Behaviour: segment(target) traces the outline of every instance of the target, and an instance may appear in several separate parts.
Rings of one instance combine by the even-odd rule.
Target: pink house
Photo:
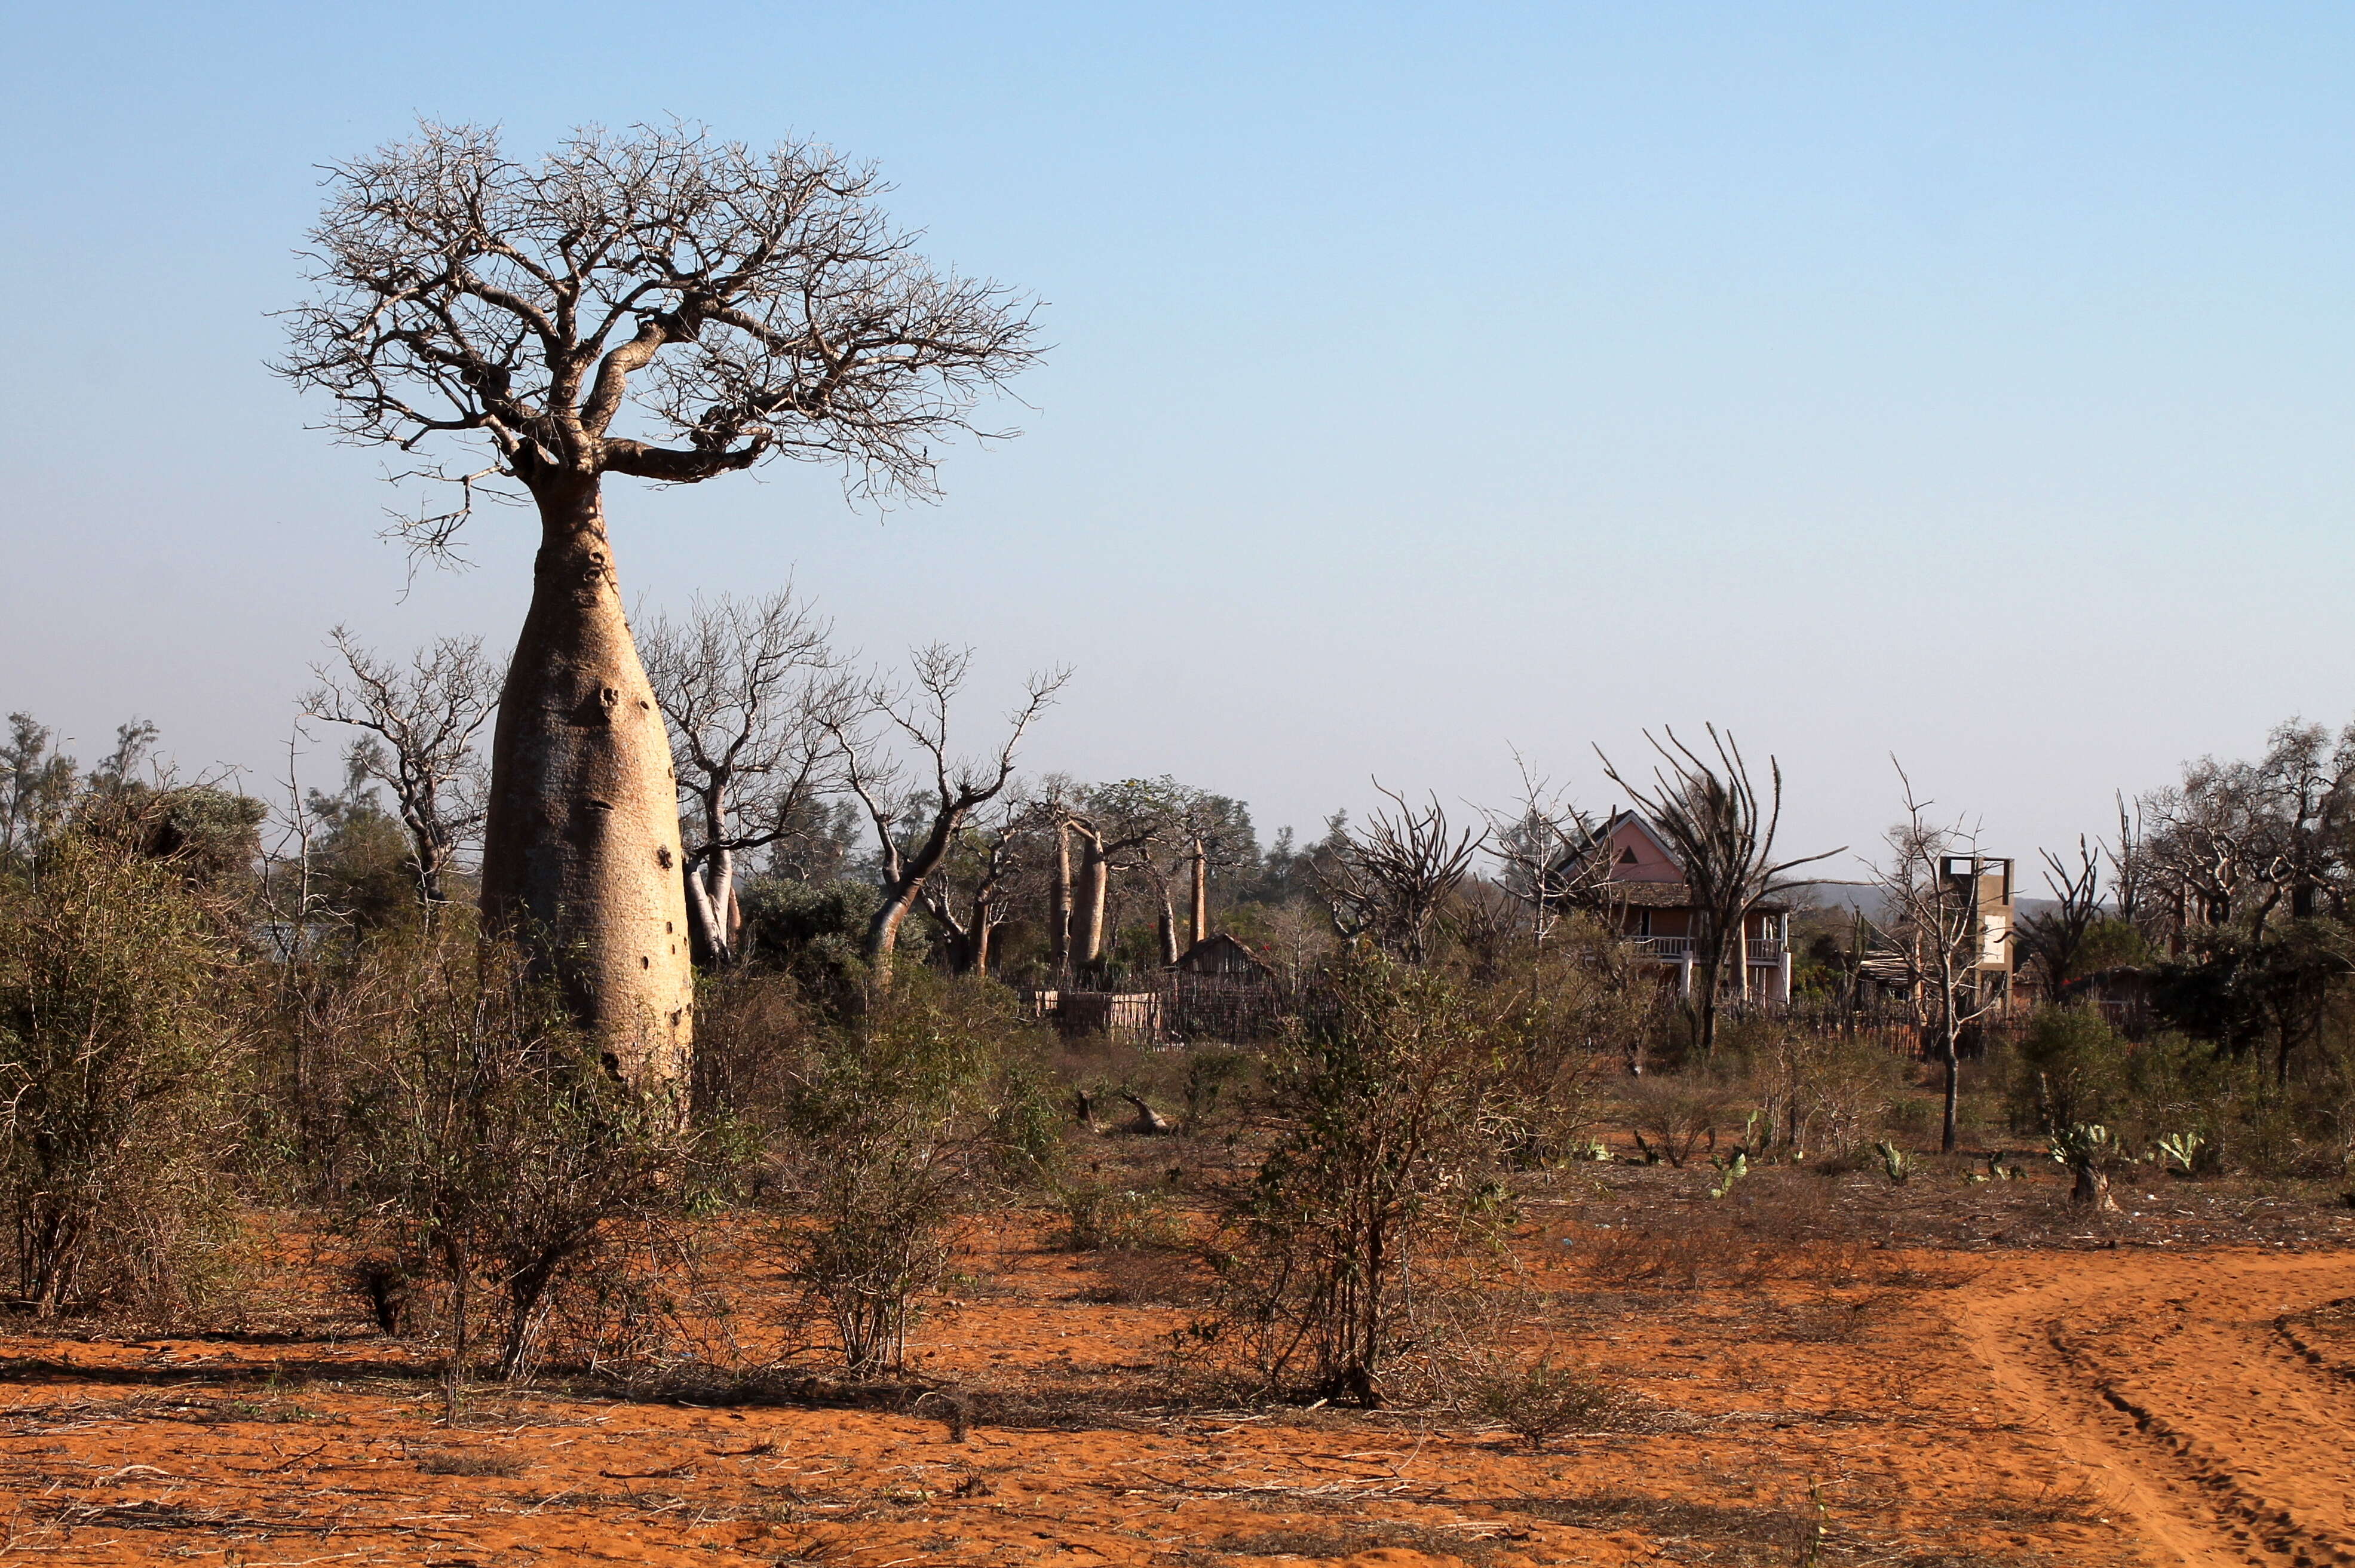
[[[1633,811],[1622,811],[1601,830],[1609,866],[1603,880],[1587,895],[1606,921],[1617,925],[1643,958],[1676,978],[1681,996],[1692,997],[1696,969],[1694,947],[1702,923],[1678,857],[1647,820]],[[1746,921],[1742,944],[1744,962],[1726,980],[1727,995],[1781,1005],[1790,1000],[1792,975],[1789,938],[1790,904],[1770,900],[1757,904]]]

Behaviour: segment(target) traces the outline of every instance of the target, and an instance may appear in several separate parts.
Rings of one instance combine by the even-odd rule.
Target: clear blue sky
[[[5,324],[0,324],[0,702],[60,724],[91,757],[123,716],[153,717],[185,765],[276,766],[305,666],[337,621],[389,648],[465,629],[505,647],[521,616],[532,538],[520,516],[480,520],[472,573],[405,582],[378,460],[304,428],[322,412],[264,374],[324,162],[404,134],[418,115],[501,123],[522,151],[576,123],[686,116],[752,142],[800,133],[879,161],[938,257],[1039,293],[1053,355],[1025,384],[1019,442],[951,457],[945,504],[875,517],[809,470],[613,497],[624,583],[650,604],[798,578],[872,656],[937,636],[976,645],[1001,699],[1025,667],[1068,661],[1080,677],[1028,756],[1088,776],[1169,773],[1250,799],[1264,831],[1369,799],[1369,777],[1454,800],[1506,795],[1513,744],[1604,806],[1590,741],[1634,758],[1643,725],[1717,720],[1785,763],[1794,848],[1870,840],[1893,814],[1892,750],[1940,803],[1983,816],[1989,847],[2026,854],[2105,824],[2111,789],[2160,784],[2187,755],[2252,752],[2277,719],[2354,714],[2355,10],[2328,5],[623,5],[152,6],[16,6],[0,85]]]

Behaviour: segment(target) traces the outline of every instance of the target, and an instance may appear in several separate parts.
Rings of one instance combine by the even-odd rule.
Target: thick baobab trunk
[[[482,898],[489,925],[521,939],[558,976],[568,1003],[626,1081],[645,1093],[684,1090],[691,1049],[693,993],[674,773],[666,732],[626,622],[594,482],[539,497],[543,528],[531,603],[498,709],[485,839]]]

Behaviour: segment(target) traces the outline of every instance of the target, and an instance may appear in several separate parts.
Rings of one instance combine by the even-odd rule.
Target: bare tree
[[[1027,731],[1070,677],[1065,669],[1032,676],[1023,700],[1009,716],[1006,739],[986,761],[960,760],[954,752],[950,732],[951,708],[969,676],[972,653],[935,644],[912,653],[912,687],[905,692],[879,686],[871,689],[864,710],[879,718],[925,778],[916,791],[903,787],[904,768],[846,709],[829,713],[824,720],[836,746],[845,784],[868,812],[877,837],[883,898],[868,924],[863,953],[878,986],[889,988],[900,929],[974,809],[999,796],[1012,779],[1015,755]]]
[[[325,211],[311,236],[313,299],[289,313],[291,347],[279,372],[335,400],[332,426],[346,441],[417,454],[408,476],[451,481],[454,504],[423,511],[403,529],[417,547],[447,551],[479,493],[529,500],[541,528],[532,600],[506,680],[495,737],[483,873],[485,914],[528,939],[563,978],[570,1006],[639,1084],[681,1083],[691,1043],[693,987],[668,740],[624,617],[602,498],[608,475],[680,485],[746,469],[773,455],[841,463],[852,485],[875,496],[931,493],[937,442],[966,431],[977,400],[1035,357],[1028,307],[1001,288],[934,271],[877,205],[886,188],[876,173],[820,146],[786,144],[762,154],[688,127],[577,131],[535,165],[507,157],[495,131],[427,123],[418,136],[330,167]],[[455,466],[433,458],[437,446],[473,453]]]
[[[312,667],[319,684],[301,699],[304,717],[363,731],[381,745],[362,739],[346,755],[354,773],[386,785],[409,842],[421,900],[429,912],[446,899],[445,880],[464,843],[484,820],[484,782],[474,739],[496,709],[500,682],[478,638],[442,637],[414,653],[405,667],[372,653],[340,625],[329,636],[340,664]]]
[[[805,832],[812,819],[808,809],[830,779],[835,747],[826,720],[853,698],[856,685],[829,645],[831,628],[789,587],[752,601],[697,599],[684,622],[655,618],[641,638],[648,677],[669,728],[680,797],[687,820],[683,836],[688,924],[698,953],[718,967],[735,964],[741,919],[734,889],[738,859]]]
[[[1611,869],[1600,836],[1601,825],[1548,780],[1533,777],[1526,762],[1516,752],[1515,758],[1520,779],[1519,797],[1511,812],[1488,812],[1487,852],[1498,864],[1502,889],[1520,903],[1528,919],[1535,985],[1542,983],[1544,947],[1563,917],[1580,907],[1596,902]]]
[[[1648,788],[1631,782],[1598,750],[1607,778],[1628,791],[1631,800],[1674,849],[1682,864],[1699,925],[1694,951],[1700,971],[1699,1044],[1704,1058],[1713,1055],[1720,994],[1728,962],[1735,968],[1737,988],[1747,993],[1747,961],[1742,947],[1748,918],[1760,902],[1794,886],[1788,872],[1843,852],[1840,848],[1780,861],[1773,859],[1783,795],[1779,763],[1769,755],[1769,790],[1763,799],[1732,734],[1720,734],[1713,724],[1705,727],[1714,758],[1706,758],[1665,730],[1666,742],[1646,736],[1658,756]]]
[[[2037,966],[2046,997],[2058,1002],[2065,987],[2082,976],[2090,938],[2096,925],[2106,917],[2100,876],[2103,850],[2080,835],[2078,864],[2073,868],[2049,849],[2040,851],[2045,865],[2045,880],[2056,907],[2032,914],[2022,920],[2019,935],[2024,955]]]
[[[1010,793],[968,816],[957,830],[952,850],[926,881],[921,895],[922,906],[945,935],[952,970],[959,975],[987,974],[996,934],[1010,914],[1009,886],[1039,848],[1043,822],[1037,802]]]
[[[1872,871],[1883,905],[1871,934],[1865,972],[1907,991],[1944,1071],[1941,1150],[1951,1153],[1956,1147],[1960,1038],[1965,1029],[2002,1004],[2002,993],[1985,982],[1980,971],[1987,935],[1983,917],[1976,834],[1962,826],[1935,825],[1925,815],[1931,803],[1918,800],[1901,765],[1905,816],[1886,834],[1886,859]],[[1967,874],[1952,874],[1948,862],[1960,860],[1968,866]]]
[[[1433,928],[1486,843],[1486,834],[1468,827],[1455,832],[1434,795],[1425,808],[1418,808],[1376,782],[1375,788],[1394,804],[1397,812],[1376,811],[1364,830],[1350,835],[1341,853],[1317,870],[1337,932],[1347,940],[1365,939],[1404,963],[1420,966],[1428,960]]]

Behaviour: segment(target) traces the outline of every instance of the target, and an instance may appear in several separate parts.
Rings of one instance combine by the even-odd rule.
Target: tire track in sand
[[[2355,1566],[2355,1374],[2300,1339],[2295,1320],[2355,1293],[2355,1254],[2169,1254],[2136,1252],[2050,1257],[1992,1271],[1953,1308],[1959,1338],[1989,1370],[1995,1388],[2031,1429],[2047,1432],[2164,1563]]]

